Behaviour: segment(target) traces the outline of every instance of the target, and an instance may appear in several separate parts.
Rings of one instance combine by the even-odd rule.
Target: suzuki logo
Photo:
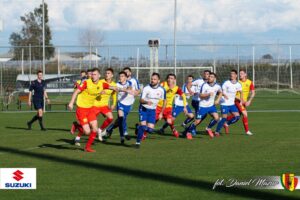
[[[15,176],[13,178],[18,181],[21,181],[19,180],[23,179],[23,175],[22,177],[23,174],[24,173],[19,170],[18,170],[13,173]]]

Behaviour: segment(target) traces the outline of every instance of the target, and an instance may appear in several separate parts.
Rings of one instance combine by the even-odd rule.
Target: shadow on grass
[[[124,176],[131,176],[137,178],[166,183],[180,186],[187,187],[209,192],[216,193],[231,195],[238,197],[243,197],[255,199],[261,199],[265,200],[268,199],[272,200],[277,199],[293,200],[299,199],[298,197],[284,196],[286,195],[272,193],[260,190],[256,190],[241,188],[234,188],[218,187],[214,190],[212,190],[214,183],[207,181],[192,179],[169,175],[157,172],[158,173],[135,169],[129,168],[113,165],[97,163],[88,161],[78,160],[73,159],[65,157],[57,156],[52,155],[25,151],[7,147],[0,147],[0,151],[9,153],[17,155],[20,155],[42,160],[50,161],[58,163],[66,164],[72,166],[76,165],[84,168],[97,170],[117,174]]]
[[[102,142],[102,143],[106,145],[117,146],[129,148],[133,146],[132,145],[126,144],[126,142],[123,144],[122,144],[119,142],[113,142],[106,140]]]
[[[39,145],[38,147],[43,148],[54,148],[60,150],[81,150],[83,149],[79,149],[75,147],[67,147],[62,145],[64,144],[55,145],[57,144],[41,144],[43,145]]]
[[[28,131],[30,130],[26,127],[15,127],[7,126],[4,128],[8,129],[21,130],[28,130]]]
[[[69,129],[59,128],[47,128],[47,131],[60,131],[69,132],[70,130]],[[26,127],[17,127],[8,126],[4,127],[7,129],[22,130],[28,130],[28,131],[30,130]],[[39,130],[41,129],[37,129],[35,130]],[[33,128],[32,130],[34,130]]]

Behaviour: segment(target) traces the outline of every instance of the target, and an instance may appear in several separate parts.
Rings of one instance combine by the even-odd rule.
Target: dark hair
[[[194,76],[193,75],[189,75],[186,77],[190,77],[194,79]]]
[[[94,72],[97,71],[100,75],[100,71],[99,68],[94,68],[90,71]]]
[[[176,75],[172,73],[171,73],[169,74],[168,74],[166,79],[167,79],[171,76],[173,76],[176,80]]]
[[[242,72],[248,73],[245,71],[247,70],[243,68],[239,70],[239,72],[244,71]]]
[[[215,78],[217,78],[217,77],[216,73],[212,72],[210,72],[210,75],[214,75]]]
[[[113,75],[114,71],[112,68],[111,68],[108,68],[104,71],[110,71]]]
[[[92,72],[94,70],[92,69],[88,69],[87,72],[88,74],[88,72]]]
[[[131,73],[131,68],[130,67],[126,67],[122,69],[124,70],[122,71],[129,70]]]
[[[211,71],[209,70],[204,70],[203,74],[204,73],[211,73]]]
[[[124,75],[127,77],[127,73],[123,71],[119,72],[119,75],[123,74]]]
[[[40,70],[38,70],[36,74],[38,75],[40,73],[44,73]]]
[[[87,72],[84,70],[83,69],[80,73],[80,74],[85,73]]]
[[[156,72],[154,72],[154,74],[153,72],[151,76],[157,76],[160,80],[160,74]]]
[[[230,71],[233,72],[237,75],[238,74],[237,70],[233,69]]]

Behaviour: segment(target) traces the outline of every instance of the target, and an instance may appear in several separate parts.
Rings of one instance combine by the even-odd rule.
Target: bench
[[[27,105],[29,97],[28,98],[28,93],[20,93],[18,97],[17,104],[18,109],[20,110],[22,109],[22,105],[24,104]],[[31,106],[31,111],[32,109],[32,104]]]
[[[61,105],[65,106],[65,110],[68,110],[68,103],[67,102],[53,101],[50,100],[50,103],[45,104],[47,105],[46,109],[47,107],[47,110],[51,111],[52,107],[52,106]]]

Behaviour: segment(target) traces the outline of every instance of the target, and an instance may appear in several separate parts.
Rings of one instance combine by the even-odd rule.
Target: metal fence
[[[172,73],[176,72],[179,86],[183,83],[187,75],[192,74],[197,77],[205,69],[212,69],[218,74],[218,82],[222,82],[228,78],[230,70],[234,69],[238,70],[242,68],[246,69],[249,78],[253,80],[257,88],[269,89],[278,92],[286,89],[297,93],[300,89],[300,45],[290,44],[266,44],[244,45],[213,45],[207,44],[177,45],[177,70],[174,69],[174,50],[173,45],[161,45],[158,49],[158,68],[153,69],[161,73],[163,78],[168,73]],[[153,68],[151,68],[150,48],[146,45],[113,45],[107,46],[55,46],[55,53],[50,58],[46,60],[45,75],[49,75],[56,76],[56,82],[52,83],[52,87],[57,87],[57,91],[63,92],[65,87],[71,87],[72,83],[81,70],[97,67],[103,72],[108,67],[112,67],[116,72],[120,71],[125,67],[133,67],[134,76],[137,76],[142,84],[147,84],[149,81],[149,75]],[[42,69],[42,60],[37,59],[41,50],[41,46],[28,46],[26,47],[0,47],[0,92],[3,102],[9,104],[8,100],[10,96],[23,92],[27,89],[28,84],[20,84],[21,81],[26,82],[26,77],[30,82],[37,70]],[[73,78],[67,77],[67,75],[73,75]]]

